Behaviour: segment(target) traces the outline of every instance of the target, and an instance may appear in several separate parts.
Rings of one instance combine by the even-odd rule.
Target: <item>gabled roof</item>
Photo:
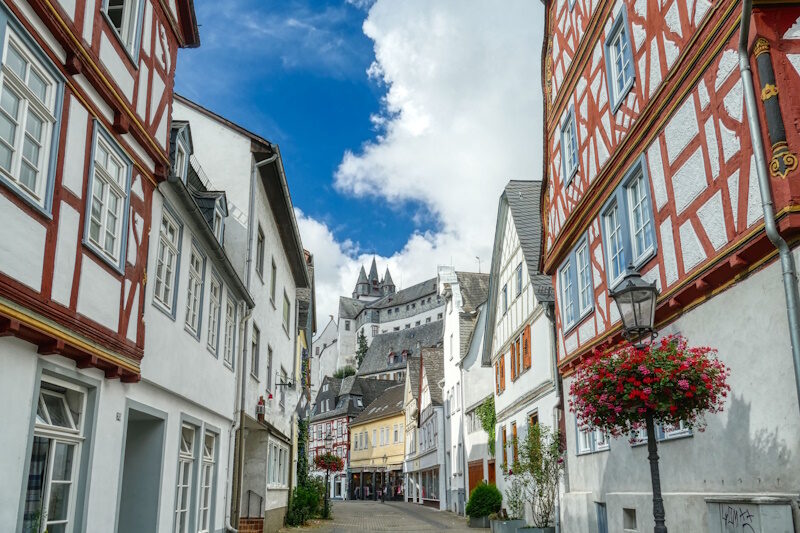
[[[406,379],[412,393],[412,398],[418,399],[418,395],[420,387],[419,381],[420,377],[420,371],[421,365],[420,358],[418,355],[408,357],[406,365]]]
[[[485,274],[469,272],[456,272],[462,299],[462,310],[465,312],[472,312],[476,311],[477,307],[486,301],[488,297],[488,293],[490,274]]]
[[[493,338],[499,283],[498,278],[501,268],[500,261],[505,234],[505,219],[511,215],[515,227],[536,298],[541,302],[550,302],[555,299],[550,278],[541,275],[540,266],[543,236],[540,210],[542,190],[541,181],[524,181],[512,180],[506,186],[499,199],[492,259],[487,311],[488,313],[485,328],[482,364],[487,367],[491,362]]]
[[[429,388],[432,404],[438,406],[442,405],[442,391],[438,384],[444,377],[444,356],[442,347],[437,347],[433,348],[422,348],[422,365],[425,371],[425,375]]]
[[[358,375],[366,375],[393,370],[401,369],[405,366],[404,362],[389,364],[389,355],[391,351],[398,355],[405,351],[409,354],[418,355],[418,344],[423,348],[442,344],[443,334],[443,320],[438,320],[411,328],[379,334],[374,337],[358,370]]]
[[[351,426],[365,423],[371,421],[376,420],[403,413],[404,393],[404,385],[400,384],[388,388],[373,401],[351,422]]]
[[[417,284],[416,284],[374,301],[366,303],[366,307],[379,309],[402,305],[416,300],[430,294],[435,294],[437,290],[437,278],[433,278]]]
[[[338,315],[339,319],[355,319],[365,306],[365,302],[351,298],[341,296],[339,300],[339,306]]]
[[[355,416],[363,410],[364,406],[368,405],[381,395],[387,388],[401,384],[399,382],[390,380],[381,380],[356,376],[349,376],[339,381],[335,378],[327,377],[323,380],[323,385],[328,379],[331,386],[326,394],[330,394],[335,388],[335,407],[323,413],[319,413],[319,399],[331,398],[329,395],[322,396],[322,392],[318,393],[315,409],[311,417],[311,421],[325,420],[341,416]],[[362,404],[359,408],[356,398],[361,398]]]

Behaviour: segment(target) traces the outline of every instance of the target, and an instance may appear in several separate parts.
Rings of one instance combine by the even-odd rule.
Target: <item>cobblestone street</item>
[[[310,530],[315,532],[338,533],[345,533],[365,531],[377,531],[412,532],[431,531],[478,532],[482,529],[468,529],[466,519],[445,511],[439,511],[410,503],[396,502],[388,502],[383,504],[379,502],[349,501],[333,502],[334,521],[326,522]],[[289,532],[302,530],[288,528],[281,531]]]

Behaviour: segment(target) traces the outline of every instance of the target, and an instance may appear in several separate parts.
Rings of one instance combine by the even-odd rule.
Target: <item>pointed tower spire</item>
[[[395,292],[395,287],[390,273],[388,267],[387,268],[384,277],[381,283],[381,291],[383,295],[392,294]]]
[[[360,271],[358,279],[352,297],[357,300],[361,296],[369,294],[369,282],[367,278],[366,272],[362,264]]]
[[[373,258],[372,263],[370,268],[368,280],[373,285],[377,286],[380,282],[378,277],[376,261],[374,257]]]

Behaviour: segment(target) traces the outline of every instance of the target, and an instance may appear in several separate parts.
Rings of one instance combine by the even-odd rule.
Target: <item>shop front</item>
[[[380,500],[386,491],[385,500],[403,500],[403,478],[401,465],[391,465],[386,467],[355,467],[350,469],[349,476],[349,498],[360,500]]]

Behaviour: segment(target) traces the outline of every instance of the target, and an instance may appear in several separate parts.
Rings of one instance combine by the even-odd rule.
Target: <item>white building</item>
[[[446,481],[449,474],[449,466],[446,460],[444,418],[442,391],[444,372],[443,351],[441,347],[423,349],[420,357],[413,356],[408,359],[408,375],[404,392],[405,404],[406,448],[404,467],[406,500],[444,510],[448,509]]]
[[[558,385],[554,356],[553,322],[547,316],[552,305],[553,293],[549,278],[539,274],[541,235],[541,224],[539,212],[540,182],[530,181],[510,181],[500,196],[493,251],[484,343],[483,365],[493,365],[495,376],[496,443],[496,484],[502,492],[505,488],[504,472],[512,465],[517,452],[514,439],[524,437],[530,425],[540,423],[555,428],[560,427]]]
[[[311,359],[311,387],[310,385],[311,398],[316,398],[320,386],[323,380],[327,376],[332,376],[337,369],[337,363],[338,357],[337,344],[338,328],[336,320],[331,316],[328,322],[322,330],[313,339],[313,347]]]
[[[176,96],[174,118],[191,124],[195,154],[214,186],[226,191],[230,214],[225,227],[225,246],[255,302],[255,307],[247,322],[240,348],[241,364],[237,367],[245,376],[237,393],[237,462],[243,466],[234,470],[232,501],[240,503],[233,513],[263,524],[266,532],[282,528],[295,469],[294,446],[297,416],[295,412],[300,400],[298,351],[299,333],[307,324],[298,324],[297,290],[311,288],[307,262],[300,239],[278,147],[266,140],[184,98]]]
[[[443,304],[441,298],[437,293],[436,277],[397,291],[387,267],[383,280],[378,279],[376,263],[374,259],[368,276],[362,267],[351,298],[342,296],[339,303],[337,348],[339,369],[345,365],[356,366],[357,336],[363,333],[369,346],[377,335],[405,330],[434,322],[443,318]]]
[[[151,216],[169,170],[170,112],[175,61],[179,47],[200,45],[191,1],[122,0],[115,14],[106,2],[9,0],[0,4],[2,122],[0,136],[0,400],[4,406],[0,436],[2,484],[0,488],[0,522],[4,531],[90,532],[181,531],[175,524],[224,528],[224,472],[217,460],[226,456],[227,383],[220,384],[220,398],[199,398],[193,389],[167,390],[178,363],[174,353],[147,353],[144,314],[149,311],[153,273],[148,267],[148,252],[157,240]],[[184,356],[214,376],[226,376],[222,361],[206,351],[201,331],[201,342],[185,336],[174,342],[192,349]],[[192,490],[181,492],[176,483],[181,462],[182,420],[196,426],[192,441]],[[189,511],[175,513],[185,494]],[[199,403],[175,402],[178,397],[194,397]],[[210,487],[201,506],[200,484]],[[233,287],[236,280],[223,274],[223,282]],[[127,495],[140,491],[145,495],[135,501]]]
[[[444,377],[445,457],[449,472],[446,482],[450,511],[463,515],[468,495],[466,479],[467,466],[465,460],[466,433],[467,429],[465,413],[466,400],[473,409],[475,404],[491,394],[491,369],[481,366],[479,359],[473,358],[471,382],[475,383],[475,388],[463,389],[464,375],[461,362],[468,354],[478,320],[478,306],[486,302],[489,282],[489,274],[457,272],[451,267],[439,267],[438,280],[439,292],[445,303],[443,342]]]

